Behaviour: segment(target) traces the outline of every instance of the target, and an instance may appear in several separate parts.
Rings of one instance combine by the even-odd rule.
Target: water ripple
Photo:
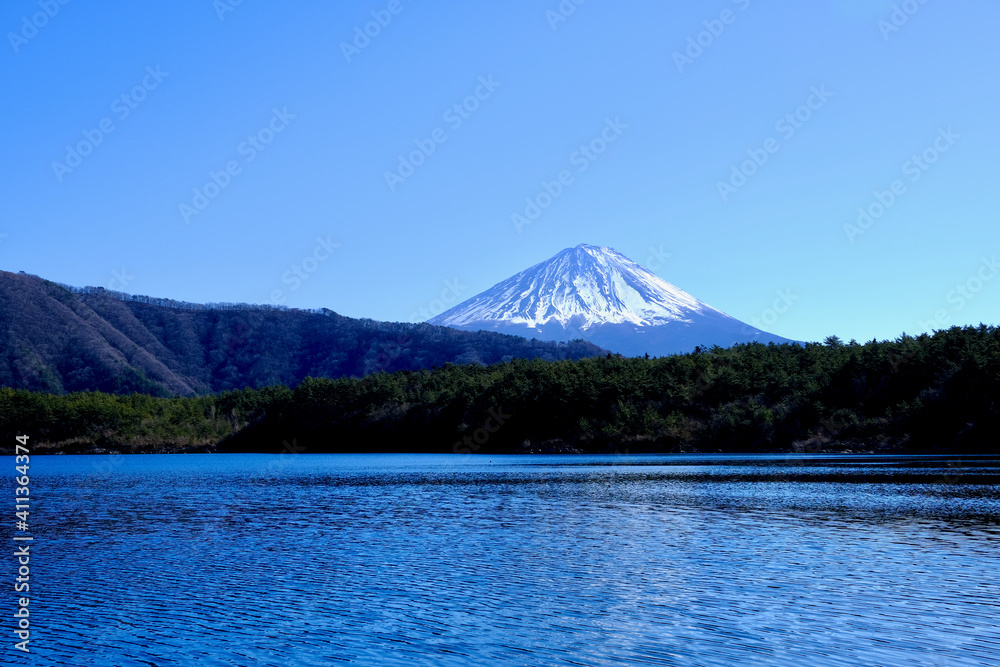
[[[228,456],[118,457],[110,477],[86,457],[48,457],[33,467],[37,506],[32,588],[34,664],[43,665],[457,665],[925,665],[939,667],[1000,664],[1000,586],[996,581],[1000,532],[1000,467],[994,459],[728,457],[495,457],[490,460],[453,456]]]

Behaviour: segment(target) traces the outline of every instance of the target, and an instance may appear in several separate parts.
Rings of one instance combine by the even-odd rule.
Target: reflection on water
[[[1000,665],[1000,557],[1000,468],[997,460],[919,457],[653,456],[258,455],[176,455],[172,456],[40,457],[32,460],[35,532],[32,596],[33,664],[42,665],[456,665]]]

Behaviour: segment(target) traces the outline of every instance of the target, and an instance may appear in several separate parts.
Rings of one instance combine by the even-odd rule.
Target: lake
[[[230,454],[222,455],[72,456],[32,457],[32,657],[17,664],[48,665],[576,665],[997,665],[1000,656],[1000,460],[987,458],[782,455],[551,456]],[[11,644],[12,620],[2,630]],[[2,482],[10,492],[13,472]]]

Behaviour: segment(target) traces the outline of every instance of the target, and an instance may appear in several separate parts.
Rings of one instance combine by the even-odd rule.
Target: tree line
[[[59,395],[0,388],[0,430],[10,443],[17,434],[27,434],[49,451],[300,451],[314,452],[404,451],[500,453],[525,452],[829,451],[995,453],[1000,417],[1000,329],[983,325],[860,344],[831,337],[821,344],[746,344],[657,358],[626,358],[615,355],[568,360],[515,359],[489,365],[448,363],[433,369],[379,372],[360,378],[307,378],[295,386],[248,388],[199,397],[160,397],[83,392]]]

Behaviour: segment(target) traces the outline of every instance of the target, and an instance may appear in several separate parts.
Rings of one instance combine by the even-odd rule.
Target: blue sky
[[[296,307],[327,307],[349,316],[405,321],[433,314],[573,244],[610,245],[717,308],[783,336],[802,340],[887,338],[956,324],[1000,321],[999,254],[1000,44],[995,37],[1000,8],[995,2],[832,0],[814,2],[727,0],[695,3],[567,1],[432,3],[420,0],[278,3],[199,0],[159,3],[11,0],[0,7],[0,82],[4,93],[0,267],[75,285],[94,285],[197,302],[277,302]]]

